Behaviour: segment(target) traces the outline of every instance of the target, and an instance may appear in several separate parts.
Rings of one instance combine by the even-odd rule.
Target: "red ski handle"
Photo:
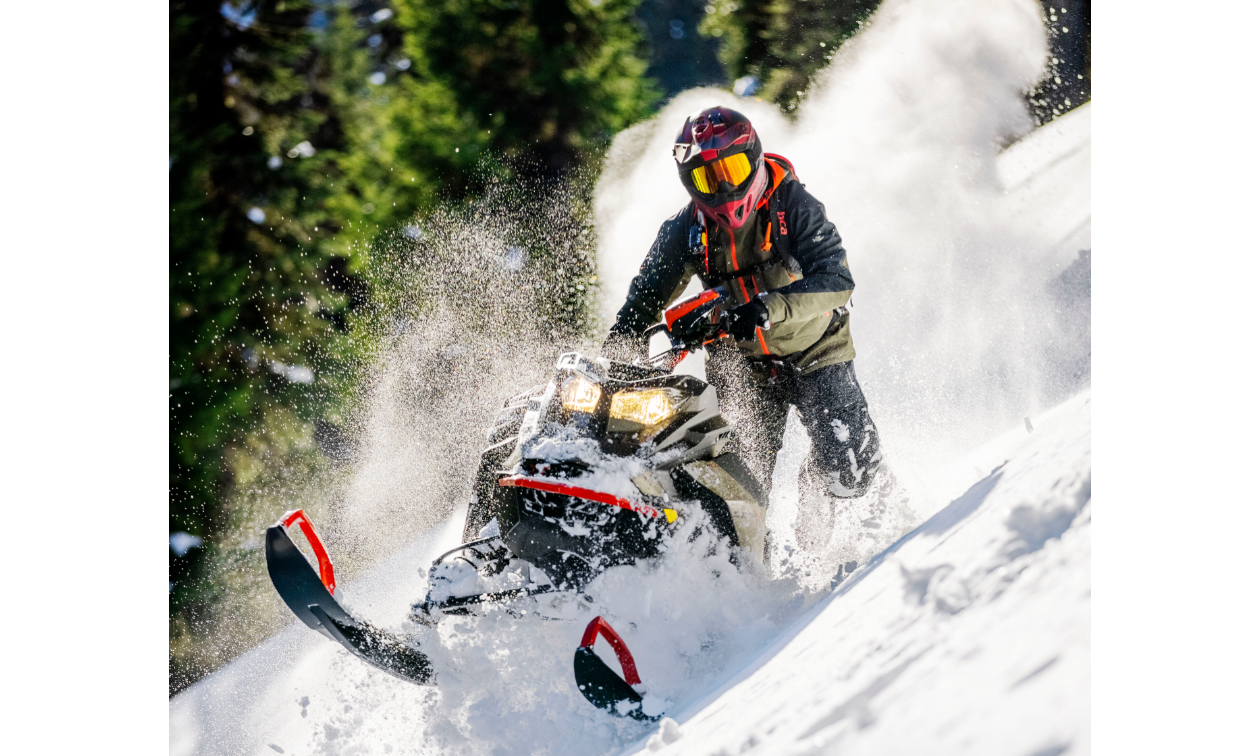
[[[280,520],[280,524],[287,529],[297,523],[314,551],[319,567],[320,580],[331,594],[335,594],[336,584],[333,565],[321,540],[314,530],[314,526],[301,508],[286,513]]]
[[[625,682],[632,686],[641,683],[633,657],[625,643],[607,621],[600,616],[596,616],[588,625],[582,637],[580,648],[589,648],[593,646],[598,635],[602,635],[613,648],[622,667]]]

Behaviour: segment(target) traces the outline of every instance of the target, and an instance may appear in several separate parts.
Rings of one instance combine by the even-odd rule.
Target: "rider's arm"
[[[680,296],[695,272],[689,261],[688,234],[691,223],[691,211],[689,206],[663,224],[638,274],[631,282],[627,299],[618,313],[610,332],[608,341],[640,339],[644,331],[659,322],[666,307]]]
[[[827,219],[823,204],[807,192],[799,182],[793,182],[784,188],[789,191],[784,203],[791,250],[802,268],[803,278],[788,285],[764,294],[761,299],[768,312],[771,325],[787,321],[808,320],[847,304],[855,284],[848,267],[846,253],[835,225]]]

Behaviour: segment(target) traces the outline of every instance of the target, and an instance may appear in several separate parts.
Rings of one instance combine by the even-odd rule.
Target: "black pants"
[[[711,352],[706,369],[707,380],[716,387],[723,415],[736,430],[738,451],[766,491],[770,490],[771,475],[781,446],[790,404],[796,406],[813,445],[800,474],[802,501],[807,491],[852,498],[866,493],[882,458],[878,432],[870,416],[852,361],[827,366],[805,375],[789,364],[768,365],[751,362],[721,341]]]

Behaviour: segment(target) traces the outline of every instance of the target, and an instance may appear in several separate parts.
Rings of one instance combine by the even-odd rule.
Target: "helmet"
[[[688,116],[675,140],[674,155],[682,182],[701,213],[728,229],[740,228],[752,214],[758,200],[765,190],[768,180],[760,141],[749,120],[744,115],[723,107],[711,107]]]

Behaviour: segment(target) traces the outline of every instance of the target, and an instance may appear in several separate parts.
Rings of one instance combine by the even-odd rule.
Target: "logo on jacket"
[[[779,231],[780,235],[786,235],[788,232],[785,219],[785,211],[777,211],[777,213],[779,224]]]

